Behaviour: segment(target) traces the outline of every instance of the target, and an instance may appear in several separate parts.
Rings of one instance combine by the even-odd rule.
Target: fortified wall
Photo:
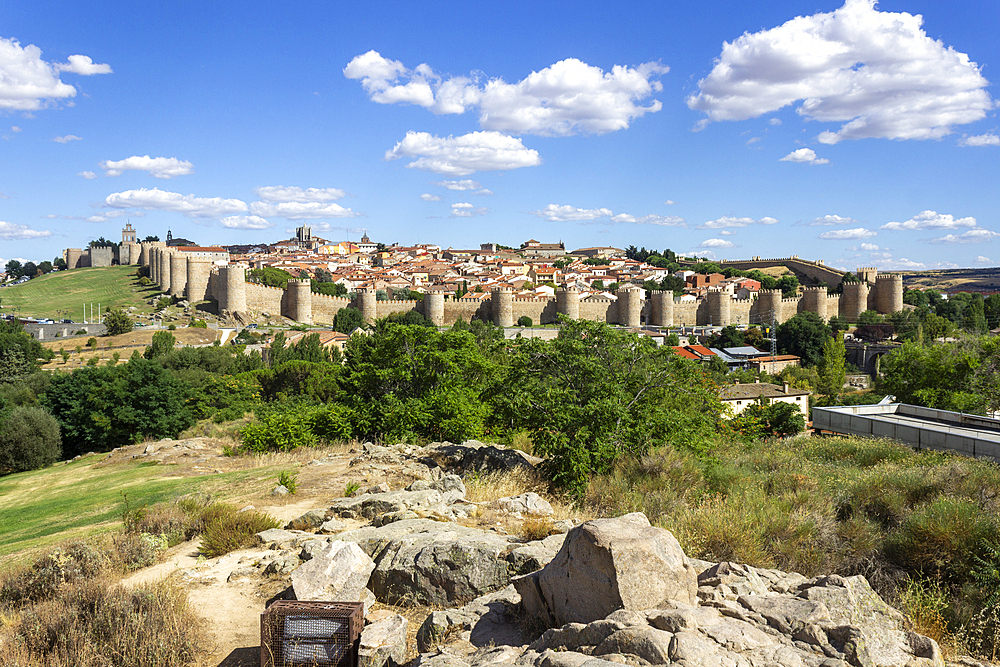
[[[780,290],[762,290],[756,299],[736,299],[723,290],[708,291],[706,299],[695,302],[679,302],[670,291],[654,291],[648,300],[643,289],[633,285],[622,286],[612,298],[583,299],[576,288],[560,288],[553,299],[518,299],[510,287],[494,287],[488,299],[469,298],[447,299],[443,292],[431,289],[422,300],[398,301],[377,301],[375,290],[359,289],[353,299],[312,293],[309,280],[289,280],[286,290],[246,282],[245,268],[241,265],[215,266],[213,257],[166,247],[162,242],[142,243],[140,252],[144,265],[149,266],[151,278],[164,291],[193,303],[210,299],[218,302],[219,312],[280,315],[304,324],[331,323],[339,308],[356,307],[368,323],[397,312],[417,311],[439,326],[450,326],[458,320],[481,319],[503,326],[513,326],[524,315],[539,324],[556,323],[559,315],[628,326],[715,326],[781,323],[804,311],[813,312],[825,319],[838,315],[854,323],[865,309],[887,314],[903,309],[901,275],[893,274],[878,275],[874,269],[859,269],[859,275],[870,277],[875,282],[844,282],[842,295],[828,294],[825,287],[807,287],[800,297],[784,298]]]

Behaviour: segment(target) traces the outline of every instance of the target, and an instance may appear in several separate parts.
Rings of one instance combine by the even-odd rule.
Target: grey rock
[[[390,512],[377,516],[372,520],[372,524],[377,527],[384,526],[395,522],[416,519],[420,518],[418,514],[412,510],[403,509],[398,511]]]
[[[360,601],[364,599],[364,592],[375,564],[355,543],[333,540],[326,548],[296,570],[292,575],[292,586],[297,600],[323,600]]]
[[[554,512],[550,504],[533,491],[516,496],[501,498],[495,501],[494,504],[499,510],[518,515],[537,516],[535,517],[551,516]]]
[[[358,659],[358,667],[381,667],[385,665],[401,665],[404,661],[406,653],[407,631],[408,622],[403,616],[389,612],[377,612],[368,619],[370,623],[363,628],[359,644]]]
[[[315,509],[317,510],[311,510],[300,516],[290,521],[285,527],[286,529],[307,531],[319,528],[326,520],[326,510]]]
[[[440,611],[433,611],[425,620],[419,629],[416,636],[417,648],[420,653],[426,653],[448,642],[458,633],[471,630],[479,618],[477,614],[459,609],[451,609]]]
[[[634,655],[652,664],[665,664],[671,661],[669,648],[673,637],[671,633],[648,626],[634,626],[621,629],[608,637],[594,649],[594,655],[621,654]]]
[[[284,485],[278,485],[272,490],[271,495],[280,496],[284,496],[289,494],[290,492]]]
[[[269,529],[256,534],[256,539],[259,544],[264,545],[268,545],[274,548],[289,548],[298,545],[304,540],[312,538],[312,535],[298,531],[294,532],[280,529]]]
[[[571,622],[588,622],[605,617],[618,608],[641,610],[655,608],[673,601],[689,604],[697,602],[697,579],[677,541],[668,531],[652,527],[644,515],[636,513],[612,519],[601,519],[586,522],[570,531],[556,557],[539,572],[537,582],[549,614],[540,616],[539,620],[554,620],[556,626]]]
[[[347,526],[342,522],[336,519],[329,519],[320,526],[318,532],[324,534],[335,534],[346,530]]]

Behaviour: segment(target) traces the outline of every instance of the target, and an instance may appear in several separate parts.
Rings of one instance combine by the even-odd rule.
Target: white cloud
[[[751,137],[746,143],[747,146],[750,146],[762,140],[761,139],[760,137]]]
[[[68,63],[56,65],[57,70],[83,75],[108,74],[112,73],[112,68],[107,64],[102,64],[94,63],[90,57],[83,55],[70,55],[68,58]]]
[[[887,262],[883,262],[879,264],[878,268],[882,270],[920,270],[928,268],[926,264],[910,260],[906,258],[900,258],[900,259]]]
[[[465,191],[482,189],[482,184],[477,181],[469,179],[464,179],[462,180],[444,180],[433,183],[434,185],[438,185],[454,191]]]
[[[105,205],[110,208],[121,209],[131,208],[149,210],[159,210],[176,212],[192,218],[211,218],[246,213],[249,207],[243,200],[219,198],[203,198],[160,190],[158,188],[144,189],[130,190],[108,195],[105,200]]]
[[[687,227],[686,222],[684,218],[677,216],[662,216],[654,214],[650,214],[643,216],[635,216],[628,214],[618,214],[611,217],[611,223],[650,224],[660,226],[674,226]]]
[[[713,229],[740,228],[755,224],[768,225],[779,223],[777,219],[765,216],[758,220],[746,217],[723,216],[715,220],[706,222],[698,226],[698,229]]]
[[[816,154],[812,149],[806,148],[800,148],[783,157],[778,161],[788,161],[798,163],[804,163],[820,165],[821,164],[828,164],[830,160],[823,158],[817,158]]]
[[[675,201],[673,200],[667,200],[663,203],[666,205],[671,205],[675,204]]]
[[[1000,146],[1000,136],[994,133],[988,133],[981,135],[969,136],[965,136],[959,141],[959,145],[969,147],[994,146]]]
[[[969,217],[955,219],[951,214],[939,214],[935,211],[926,210],[904,222],[890,222],[881,226],[882,229],[895,230],[951,229],[976,227],[977,223],[975,218]]]
[[[425,193],[420,195],[420,197],[423,201],[427,201],[431,202],[442,201],[440,196]]]
[[[114,161],[105,160],[98,165],[106,171],[106,176],[118,176],[127,170],[146,171],[156,178],[167,179],[178,176],[192,174],[194,170],[192,163],[174,158],[156,157],[144,156],[133,156],[122,160]]]
[[[17,133],[21,132],[22,130],[23,129],[18,126],[11,126],[11,128],[10,128],[12,132]]]
[[[723,239],[714,238],[712,239],[707,239],[697,246],[699,248],[731,248],[736,247],[734,243]]]
[[[484,188],[480,189],[472,194],[479,196],[490,196],[494,195],[494,191]]]
[[[455,203],[451,205],[452,212],[450,217],[472,217],[486,214],[489,209],[477,207],[470,203],[464,202],[462,203]]]
[[[91,171],[83,171],[76,174],[81,177],[89,180],[96,179],[97,175]]]
[[[247,216],[228,216],[220,219],[220,224],[225,227],[235,229],[248,229],[257,230],[270,228],[274,225],[262,217],[253,215]]]
[[[359,215],[350,209],[331,202],[326,203],[320,202],[298,202],[293,201],[277,203],[252,202],[248,208],[253,215],[265,218],[276,217],[292,220],[329,218],[336,218],[355,217]]]
[[[353,58],[344,69],[346,78],[359,80],[372,101],[385,104],[406,103],[421,106],[436,114],[459,114],[478,106],[480,126],[486,130],[553,136],[567,136],[581,133],[600,134],[627,128],[633,119],[661,109],[662,103],[653,99],[646,107],[641,104],[654,93],[662,90],[661,83],[652,79],[670,70],[659,63],[649,62],[634,68],[615,65],[609,73],[574,58],[564,59],[513,84],[497,78],[480,85],[478,76],[443,77],[424,63],[410,71],[402,62],[387,59],[374,50]]]
[[[64,144],[68,143],[72,141],[81,140],[82,138],[75,135],[70,134],[63,136],[58,136],[53,138],[53,141]]]
[[[869,253],[869,261],[883,261],[887,260],[892,259],[893,255],[890,253],[871,252],[873,253]]]
[[[853,218],[836,215],[828,215],[830,214],[813,219],[813,221],[807,224],[810,226],[828,226],[835,225],[858,224],[862,224]]]
[[[865,251],[874,252],[872,251],[887,250],[884,248],[880,248],[877,244],[867,243],[860,244],[860,250]]]
[[[37,238],[48,237],[52,235],[52,231],[42,231],[34,230],[24,225],[20,225],[8,222],[0,221],[0,239],[7,240],[21,240]]]
[[[853,229],[836,230],[825,232],[819,235],[819,238],[825,240],[854,240],[876,236],[877,232],[863,228],[857,228]]]
[[[75,97],[76,88],[59,80],[59,71],[66,71],[85,74],[110,73],[111,69],[106,65],[95,65],[85,56],[71,56],[69,64],[55,64],[42,60],[40,48],[33,45],[22,47],[16,39],[0,38],[0,108],[22,111],[32,111],[45,108],[55,101]],[[88,61],[91,67],[86,67]]]
[[[928,36],[922,28],[922,16],[905,13],[878,12],[874,0],[847,0],[844,6],[834,12],[794,18],[778,27],[744,35],[725,44],[712,72],[699,82],[699,91],[687,98],[688,107],[706,112],[709,121],[742,120],[759,116],[801,101],[796,111],[804,119],[843,124],[837,132],[825,131],[817,137],[823,143],[833,144],[842,140],[874,137],[894,139],[938,139],[952,131],[952,126],[981,120],[994,105],[978,66],[968,56]]]
[[[729,229],[722,229],[717,232],[721,235],[732,236],[737,235],[737,232]]]
[[[549,221],[569,222],[567,221],[591,221],[603,218],[610,218],[614,215],[612,211],[606,208],[584,209],[573,207],[569,205],[561,205],[549,204],[544,209],[530,212]]]
[[[773,118],[773,117],[769,119],[769,125],[774,126],[779,126],[783,123],[782,122],[779,118]]]
[[[989,257],[983,256],[977,256],[974,261],[980,264],[986,264],[988,265],[994,263]]]
[[[939,238],[929,239],[927,242],[937,244],[960,244],[988,242],[999,236],[1000,234],[987,229],[979,228],[975,228],[967,231],[959,235],[951,234]]]
[[[494,132],[475,132],[457,137],[451,136],[443,138],[424,132],[409,131],[403,140],[385,154],[385,159],[416,158],[405,166],[447,175],[464,176],[479,171],[509,170],[542,164],[537,151],[525,148],[520,139]]]
[[[345,196],[345,191],[337,188],[310,188],[304,189],[299,187],[279,186],[263,186],[254,189],[254,193],[261,201],[272,203],[294,202],[299,203],[321,203],[335,201]]]

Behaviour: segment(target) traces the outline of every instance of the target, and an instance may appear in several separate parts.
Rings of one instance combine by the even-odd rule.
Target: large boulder
[[[604,618],[617,609],[639,610],[656,608],[673,603],[697,604],[697,573],[689,563],[676,539],[668,531],[651,526],[643,513],[634,513],[617,518],[588,521],[570,531],[556,557],[538,573],[514,580],[526,611],[545,624],[559,626],[569,623],[585,623]]]
[[[407,633],[408,621],[401,615],[387,611],[380,611],[371,613],[368,619],[369,623],[363,630],[360,639],[358,657],[358,667],[383,667],[383,665],[402,665],[405,659],[407,644]]]
[[[375,565],[371,558],[355,543],[333,540],[323,549],[314,553],[311,559],[296,569],[292,574],[292,586],[297,600],[347,601],[365,601],[366,587]]]

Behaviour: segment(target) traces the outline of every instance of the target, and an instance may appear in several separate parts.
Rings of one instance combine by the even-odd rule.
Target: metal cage
[[[360,638],[364,622],[363,602],[290,601],[280,600],[271,604],[261,615],[261,667],[280,667],[305,665],[319,667],[357,667]]]

